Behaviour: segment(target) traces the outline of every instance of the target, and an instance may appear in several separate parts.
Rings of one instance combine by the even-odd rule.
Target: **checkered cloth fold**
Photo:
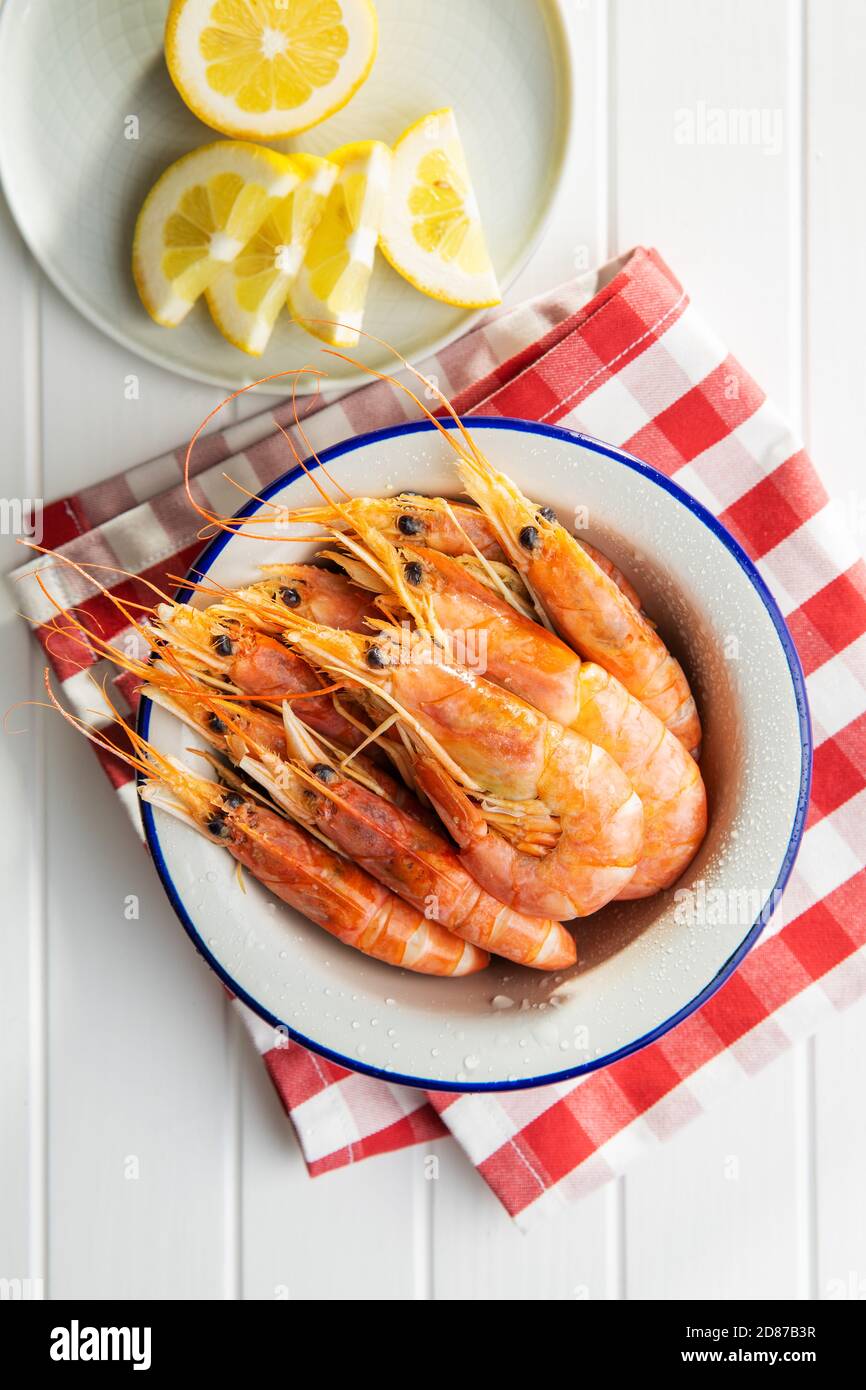
[[[235,1000],[297,1131],[310,1172],[314,1174],[451,1132],[506,1208],[522,1224],[549,1207],[576,1199],[622,1171],[639,1148],[673,1133],[708,1106],[720,1086],[756,1071],[866,989],[866,570],[841,518],[784,418],[695,312],[683,288],[656,252],[638,249],[602,270],[487,322],[422,366],[462,410],[564,424],[623,447],[678,481],[717,515],[753,557],[787,618],[807,676],[816,744],[812,798],[802,849],[785,894],[785,907],[735,974],[710,1001],[660,1040],[610,1067],[567,1083],[521,1093],[426,1093],[348,1072],[293,1043],[276,1046],[273,1031]],[[183,493],[182,448],[47,507],[43,542],[74,560],[118,566],[160,586],[194,562],[199,522]],[[203,439],[195,457],[196,489],[218,512],[234,511],[239,494],[222,477],[224,471],[255,492],[286,469],[286,445],[274,422],[291,427],[291,409],[282,407]],[[379,381],[342,398],[318,400],[304,425],[313,448],[320,449],[354,433],[400,422],[414,415],[404,394]],[[16,588],[71,706],[80,712],[94,702],[78,643],[46,634],[53,611],[32,579]],[[116,611],[77,575],[55,566],[42,576],[62,605],[79,607],[115,643],[127,637]],[[114,758],[100,755],[118,793],[134,806],[134,791],[126,768]],[[113,588],[122,597],[149,601],[142,581],[118,579]],[[128,679],[119,678],[120,695],[135,700]],[[95,653],[90,673],[104,675]]]

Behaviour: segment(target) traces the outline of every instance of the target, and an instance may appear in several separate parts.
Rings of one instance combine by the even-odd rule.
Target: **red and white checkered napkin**
[[[451,1132],[509,1212],[523,1224],[539,1211],[576,1198],[621,1172],[638,1147],[674,1132],[704,1108],[725,1081],[758,1070],[829,1013],[866,993],[866,569],[801,446],[771,402],[697,316],[682,288],[656,253],[640,249],[605,270],[487,323],[424,366],[461,410],[558,422],[620,445],[675,479],[718,515],[749,552],[783,608],[806,671],[816,740],[812,805],[801,851],[782,908],[737,972],[708,1003],[654,1045],[578,1081],[519,1093],[427,1094],[343,1070],[294,1044],[275,1046],[274,1032],[243,1008],[244,1017],[297,1132],[312,1174]],[[194,561],[198,523],[178,483],[183,450],[49,506],[45,516],[45,543],[78,560],[119,566],[161,584]],[[219,512],[233,511],[239,496],[221,477],[225,470],[253,491],[286,469],[287,448],[268,413],[203,440],[197,459],[197,486]],[[378,382],[338,401],[322,402],[306,425],[313,447],[320,448],[358,431],[401,421],[410,413],[404,395]],[[43,577],[66,606],[77,605],[119,641],[117,614],[87,583],[57,567]],[[52,639],[49,657],[73,707],[93,705],[93,686],[80,671],[81,648]],[[45,624],[52,612],[32,579],[17,587],[32,619]],[[134,792],[122,764],[103,758],[116,786],[132,803]],[[125,597],[149,601],[142,585],[127,580],[116,586]]]

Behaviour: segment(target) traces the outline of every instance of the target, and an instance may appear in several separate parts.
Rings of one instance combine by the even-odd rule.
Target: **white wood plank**
[[[863,1181],[863,1157],[866,1152],[866,1111],[861,1103],[863,1058],[866,1053],[866,1004],[860,1002],[823,1026],[815,1041],[817,1094],[815,1146],[817,1165],[817,1268],[815,1286],[817,1298],[866,1300],[866,1192]]]
[[[796,60],[796,4],[783,0],[728,0],[724,5],[707,0],[614,0],[611,11],[614,48],[612,142],[615,182],[612,199],[616,243],[621,251],[636,243],[656,246],[691,294],[697,306],[744,365],[784,409],[790,405],[791,355],[797,351],[789,292],[792,256],[791,231],[799,220],[799,208],[790,176],[789,151],[797,136],[799,111],[790,109],[790,63]],[[717,142],[723,129],[728,143]]]
[[[439,1161],[438,1178],[429,1180],[432,1191],[434,1223],[433,1265],[435,1298],[450,1300],[517,1301],[577,1301],[616,1298],[620,1293],[615,1184],[593,1194],[567,1210],[540,1222],[526,1234],[518,1229],[454,1142],[430,1150]]]
[[[801,1218],[797,1166],[796,1084],[792,1059],[788,1055],[716,1099],[708,1114],[687,1126],[682,1133],[633,1164],[626,1179],[627,1295],[629,1299],[794,1298],[801,1296],[798,1227]]]
[[[47,722],[49,785],[45,879],[47,885],[50,1005],[49,1180],[51,1278],[53,1296],[220,1297],[234,1290],[224,1259],[231,1207],[225,1202],[235,1144],[234,1120],[227,1085],[227,1059],[234,1046],[221,989],[196,956],[170,909],[156,876],[90,749],[56,721]],[[150,387],[159,375],[128,357],[85,323],[52,291],[42,301],[45,491],[53,497],[177,442],[179,420],[204,409],[214,393]],[[125,399],[123,377],[141,368],[142,394],[138,402]],[[124,919],[126,899],[138,898],[139,920]]]
[[[247,1299],[303,1301],[402,1300],[417,1297],[414,1240],[415,1227],[420,1224],[419,1239],[424,1244],[424,1216],[416,1220],[416,1188],[425,1146],[374,1158],[310,1179],[288,1120],[258,1057],[246,1045],[241,1053],[242,1136],[242,1294]]]
[[[844,502],[849,523],[856,528],[861,547],[866,548],[866,494],[861,445],[866,417],[863,392],[863,317],[866,312],[866,264],[859,250],[866,237],[866,189],[862,178],[852,177],[866,136],[866,106],[863,88],[862,57],[866,43],[866,7],[858,0],[841,0],[833,6],[810,2],[808,10],[809,61],[808,66],[808,323],[809,327],[808,404],[810,447],[828,485]]]
[[[171,913],[143,849],[134,844],[88,748],[70,744],[65,731],[53,725],[48,736],[53,785],[77,791],[52,797],[49,808],[49,887],[51,1043],[51,1142],[50,1195],[52,1290],[56,1297],[221,1297],[223,1293],[223,1192],[228,1119],[225,1113],[225,1009],[220,992],[192,951]],[[124,919],[125,901],[134,893],[141,904],[138,922]],[[86,807],[85,815],[70,815],[76,806]],[[93,847],[100,847],[97,872]]]
[[[861,57],[866,48],[866,8],[856,0],[843,0],[831,7],[809,0],[807,16],[808,52],[807,85],[807,319],[809,338],[806,415],[810,448],[828,487],[840,500],[862,550],[866,550],[866,497],[860,441],[866,427],[862,388],[863,360],[862,324],[866,315],[866,268],[857,250],[866,236],[866,187],[850,171],[856,167],[866,127]],[[862,1181],[863,1155],[866,1151],[866,1116],[857,1099],[862,1093],[862,1060],[866,1043],[866,1002],[861,1002],[822,1028],[813,1045],[817,1097],[814,1141],[817,1191],[815,1292],[819,1298],[866,1298],[866,1192]]]
[[[220,988],[194,952],[173,915],[146,854],[119,809],[90,750],[55,721],[48,728],[49,797],[47,858],[50,1007],[50,1244],[53,1297],[221,1298],[224,1292],[225,1181],[233,1134],[226,1099],[227,1050],[226,1007]],[[125,906],[131,894],[139,900],[139,920],[125,920]]]
[[[0,1108],[3,1137],[0,1146],[0,1190],[5,1196],[0,1224],[0,1276],[15,1279],[47,1282],[45,1251],[45,1004],[42,969],[44,930],[41,875],[43,754],[41,732],[31,734],[9,733],[0,739],[0,872],[3,884],[3,930],[0,934]],[[4,331],[0,339],[0,412],[4,422],[0,477],[0,493],[9,502],[23,504],[22,517],[42,493],[38,390],[38,276],[4,206],[0,203],[0,298],[4,307]],[[35,664],[31,638],[15,612],[15,597],[4,585],[0,601],[0,641],[4,655],[0,668],[0,709],[7,712],[13,704],[34,694]],[[22,558],[16,541],[14,513],[4,512],[4,534],[0,535],[0,563],[5,571]],[[33,725],[27,710],[9,716],[10,732]]]
[[[105,336],[68,306],[53,286],[44,281],[45,323],[45,447],[51,470],[52,497],[78,489],[172,449],[188,440],[199,423],[228,393],[207,385],[180,378],[150,363]]]
[[[604,122],[606,95],[606,0],[567,0],[562,6],[563,19],[574,59],[574,117],[566,165],[559,194],[540,245],[505,297],[505,304],[512,305],[549,291],[561,282],[592,269],[607,260],[606,189],[607,167]]]

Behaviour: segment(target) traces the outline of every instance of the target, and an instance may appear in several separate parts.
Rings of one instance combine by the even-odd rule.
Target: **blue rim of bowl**
[[[673,481],[650,466],[612,446],[567,428],[506,417],[469,418],[471,429],[503,429],[543,436],[582,447],[620,463],[669,493],[705,525],[736,560],[765,605],[787,660],[796,702],[801,742],[801,769],[799,793],[792,828],[776,881],[761,911],[738,947],[704,988],[675,1013],[642,1036],[601,1057],[545,1075],[511,1081],[451,1083],[383,1070],[332,1050],[296,1030],[268,1010],[235,981],[212,954],[184,906],[164,858],[151,804],[140,802],[146,840],[169,900],[194,945],[232,994],[282,1034],[342,1067],[387,1081],[421,1089],[464,1093],[522,1090],[562,1082],[613,1064],[659,1039],[703,1005],[723,985],[759,938],[788,880],[801,843],[809,800],[813,742],[804,675],[794,643],[780,610],[760,574],[734,537],[705,507]],[[263,502],[308,471],[367,446],[400,436],[409,436],[437,428],[425,419],[362,434],[323,450],[317,457],[289,470],[260,493]],[[176,596],[179,601],[187,601],[193,593],[190,583],[204,575],[232,537],[224,531],[205,547]],[[153,702],[143,696],[138,719],[139,732],[147,738]],[[252,516],[260,509],[260,501],[251,501],[236,513],[237,519]],[[453,421],[444,421],[446,428],[456,428]]]

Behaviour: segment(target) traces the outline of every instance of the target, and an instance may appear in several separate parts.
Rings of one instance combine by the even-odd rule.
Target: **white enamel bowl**
[[[264,1019],[345,1066],[423,1087],[450,1089],[520,1088],[568,1078],[627,1054],[666,1032],[716,990],[756,940],[790,871],[801,837],[808,795],[811,744],[802,673],[784,622],[757,573],[732,538],[701,506],[661,475],[614,449],[562,429],[482,418],[471,425],[486,453],[540,503],[552,506],[566,524],[578,514],[586,538],[599,544],[635,583],[671,649],[683,660],[699,705],[705,736],[701,765],[709,793],[710,827],[704,846],[677,888],[643,902],[614,905],[576,925],[579,964],[555,977],[497,961],[477,976],[440,980],[396,970],[345,947],[274,900],[247,876],[246,895],[238,887],[229,855],[164,813],[144,808],[145,829],[162,880],[188,933],[222,979]],[[353,493],[381,495],[403,490],[454,495],[457,491],[448,443],[427,424],[411,424],[356,438],[322,454],[332,473]],[[221,535],[195,567],[223,585],[234,586],[253,579],[258,565],[285,556],[285,542]],[[162,751],[180,756],[193,736],[163,711],[145,701],[141,726]],[[295,471],[268,489],[267,497],[297,507],[317,500],[312,483]]]

